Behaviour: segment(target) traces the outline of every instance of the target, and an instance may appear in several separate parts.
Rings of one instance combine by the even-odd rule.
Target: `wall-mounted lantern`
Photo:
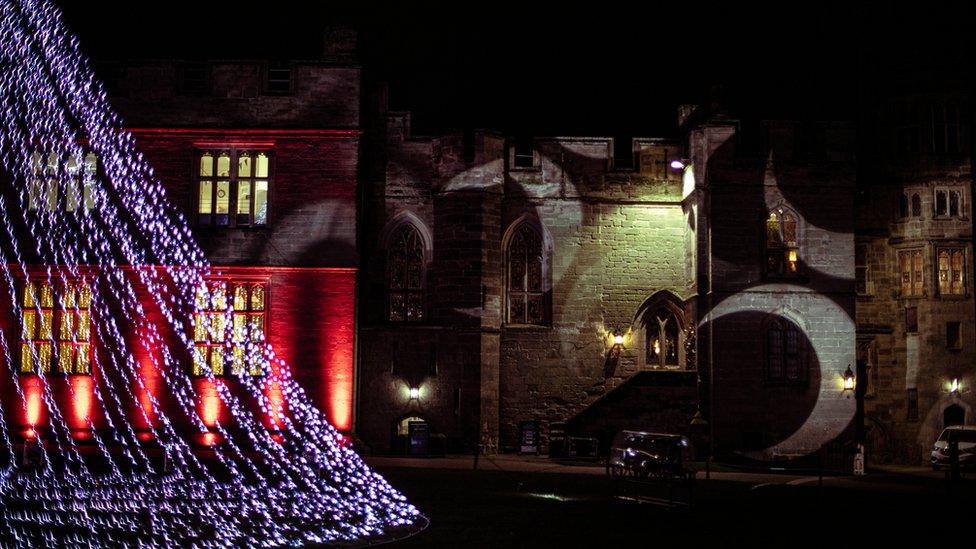
[[[843,379],[844,385],[843,389],[849,398],[850,394],[854,392],[856,384],[856,377],[849,364],[847,368],[843,375]]]
[[[618,353],[625,348],[628,340],[628,334],[618,328],[606,330],[602,335],[603,341],[608,351]]]
[[[960,390],[959,379],[954,377],[949,384],[949,394],[958,394]]]
[[[420,392],[420,391],[419,387],[415,387],[411,386],[409,389],[409,399],[412,400],[419,400]]]

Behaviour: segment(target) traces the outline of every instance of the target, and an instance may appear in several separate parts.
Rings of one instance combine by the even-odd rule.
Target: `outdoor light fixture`
[[[959,382],[958,378],[953,378],[951,382],[950,383],[950,388],[949,390],[950,394],[957,394],[959,391]]]
[[[854,391],[856,383],[856,377],[854,373],[851,369],[849,364],[846,370],[843,375],[844,381],[844,393],[851,393]]]
[[[409,396],[410,400],[415,400],[419,399],[420,391],[419,387],[410,387],[409,390]]]
[[[675,159],[670,162],[670,167],[675,170],[683,170],[689,162],[687,159]]]
[[[618,331],[616,331],[613,336],[613,339],[614,345],[622,346],[624,342],[624,336]]]

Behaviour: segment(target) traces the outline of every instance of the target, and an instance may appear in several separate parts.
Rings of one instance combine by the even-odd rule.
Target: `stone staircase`
[[[566,435],[576,437],[591,437],[599,439],[600,453],[605,456],[616,433],[622,430],[630,430],[691,435],[690,422],[697,409],[698,400],[697,373],[693,371],[665,370],[649,370],[638,372],[566,421]]]

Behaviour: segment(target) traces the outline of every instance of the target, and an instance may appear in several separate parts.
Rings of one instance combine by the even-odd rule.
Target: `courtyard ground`
[[[544,459],[509,456],[481,459],[475,471],[471,456],[423,459],[373,457],[367,460],[432,520],[427,530],[395,545],[405,547],[636,547],[872,547],[918,539],[924,545],[954,547],[974,540],[973,520],[976,516],[976,482],[967,479],[950,486],[943,475],[919,467],[875,470],[865,477],[825,477],[821,485],[818,476],[780,472],[748,472],[725,469],[713,472],[709,481],[700,472],[690,505],[680,505],[688,499],[683,491],[677,490],[678,505],[667,504],[667,489],[613,484],[599,465],[561,464]]]

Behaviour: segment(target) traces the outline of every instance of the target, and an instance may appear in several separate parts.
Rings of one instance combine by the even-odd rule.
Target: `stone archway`
[[[943,428],[956,425],[961,425],[965,424],[965,409],[957,404],[953,404],[946,407],[943,412]]]

